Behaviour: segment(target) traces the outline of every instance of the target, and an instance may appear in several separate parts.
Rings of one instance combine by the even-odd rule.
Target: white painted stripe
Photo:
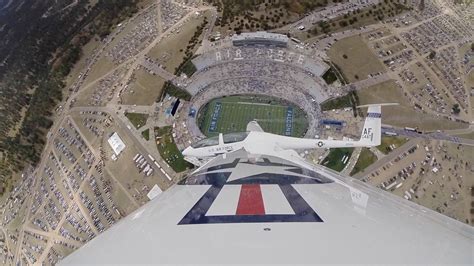
[[[268,214],[295,214],[288,201],[278,185],[261,185],[262,196],[264,201],[265,213]]]
[[[206,214],[207,215],[235,215],[236,213],[238,203],[241,189],[241,185],[225,185],[222,189]]]

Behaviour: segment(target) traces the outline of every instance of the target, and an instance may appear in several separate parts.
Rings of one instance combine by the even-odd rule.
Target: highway
[[[460,138],[443,132],[444,131],[438,132],[423,133],[419,133],[412,131],[407,130],[400,128],[383,126],[382,129],[382,133],[390,132],[395,133],[400,136],[403,136],[411,138],[419,138],[430,139],[443,140],[452,142],[464,145],[474,146],[474,140],[464,138]]]
[[[166,31],[161,34],[148,46],[135,56],[118,65],[107,73],[83,87],[83,83],[87,77],[86,73],[93,68],[91,67],[103,53],[110,42],[103,43],[97,51],[91,58],[90,63],[86,66],[86,70],[70,87],[71,94],[60,105],[65,106],[56,115],[53,125],[49,131],[47,141],[42,154],[42,158],[39,164],[31,175],[35,176],[39,176],[45,165],[48,160],[48,156],[52,151],[54,155],[52,147],[53,141],[57,135],[59,129],[69,116],[71,111],[77,111],[82,110],[78,107],[71,107],[71,105],[79,94],[112,72],[121,67],[127,66],[128,72],[125,78],[129,79],[133,71],[140,63],[145,54],[149,51],[170,32],[181,26],[182,23],[197,11],[204,11],[210,9],[215,9],[212,7],[201,7],[195,8]],[[143,154],[152,154],[160,165],[163,163],[156,148],[152,147],[143,143],[139,132],[135,130],[129,130],[134,140],[136,148]],[[15,263],[20,263],[22,251],[23,242],[25,235],[25,231],[32,231],[26,222],[21,228],[18,239],[18,244],[13,252]],[[124,122],[124,117],[117,115],[113,107],[85,107],[85,110],[89,110],[98,111],[102,109],[112,115],[119,126],[126,130],[128,124],[130,126],[128,119]],[[160,177],[160,186],[167,188],[172,182],[162,175],[161,171],[154,170]],[[27,213],[25,219],[26,221],[30,221],[31,209],[34,197],[29,197],[26,202]],[[39,183],[38,178],[34,178],[32,186],[32,193],[38,190]],[[129,21],[145,12],[150,8],[154,6],[155,3],[134,15]],[[77,202],[78,207],[81,205],[76,192],[73,199],[70,204]],[[91,149],[95,155],[94,167],[100,161],[95,150]],[[52,238],[48,240],[48,248],[50,248],[54,242]],[[86,211],[80,210],[84,213],[84,217],[89,218]],[[45,252],[41,259],[44,260],[48,252]],[[163,169],[172,172],[166,165]],[[81,185],[85,184],[88,178],[85,178]],[[111,36],[111,39],[116,35],[114,31]],[[160,6],[160,1],[157,1],[156,5]],[[63,239],[59,235],[55,239]],[[87,176],[89,177],[91,173],[90,171]],[[91,147],[89,142],[87,147]],[[91,223],[90,218],[87,223]],[[54,233],[58,234],[57,229]],[[123,82],[124,86],[127,82]],[[159,25],[160,30],[162,25]]]
[[[388,163],[394,159],[398,156],[417,144],[420,140],[421,139],[415,138],[407,142],[403,145],[394,150],[387,155],[377,161],[362,171],[358,173],[353,176],[352,177],[356,179],[360,179],[364,178],[364,177]]]

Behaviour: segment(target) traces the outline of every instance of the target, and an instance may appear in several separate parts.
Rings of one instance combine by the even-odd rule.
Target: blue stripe
[[[200,198],[178,223],[179,225],[200,224],[237,223],[260,223],[283,222],[323,222],[323,220],[316,212],[297,191],[292,185],[298,184],[301,185],[322,184],[335,182],[315,171],[295,166],[272,162],[266,157],[263,162],[254,163],[263,167],[267,166],[270,170],[273,166],[285,166],[289,167],[284,171],[295,173],[295,175],[288,173],[281,174],[271,173],[261,173],[230,181],[228,180],[232,172],[239,163],[240,159],[236,159],[231,162],[207,168],[184,179],[177,184],[182,185],[210,185],[209,189]],[[245,184],[271,184],[278,185],[295,214],[276,214],[254,215],[206,215],[214,202],[225,185],[242,185]],[[216,170],[224,170],[226,169],[230,170],[227,172],[209,172]],[[243,164],[250,164],[250,162],[240,162]]]
[[[293,108],[288,106],[286,114],[285,126],[285,130],[284,134],[287,136],[291,136],[292,135],[293,125]]]
[[[321,218],[291,185],[288,184],[279,186],[284,195],[287,199],[295,214],[245,215],[206,215],[207,212],[223,187],[211,186],[208,190],[194,206],[182,219],[178,224],[180,225],[199,224],[233,223],[260,223],[283,222],[324,222]]]
[[[211,118],[211,120],[208,131],[211,132],[215,132],[217,129],[218,117],[219,119],[222,107],[220,102],[216,102]]]
[[[367,117],[376,118],[381,118],[381,113],[368,113]]]

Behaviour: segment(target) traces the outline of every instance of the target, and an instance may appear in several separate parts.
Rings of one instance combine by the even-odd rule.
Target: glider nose
[[[191,147],[189,147],[185,148],[182,152],[182,155],[185,156],[191,156],[193,152],[191,151],[195,150]]]

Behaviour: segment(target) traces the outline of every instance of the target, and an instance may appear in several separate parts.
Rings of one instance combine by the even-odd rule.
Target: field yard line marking
[[[237,102],[232,104],[239,104],[250,105],[254,105],[269,106],[274,106],[271,104],[260,103],[248,102]],[[279,105],[274,105],[277,106]]]

